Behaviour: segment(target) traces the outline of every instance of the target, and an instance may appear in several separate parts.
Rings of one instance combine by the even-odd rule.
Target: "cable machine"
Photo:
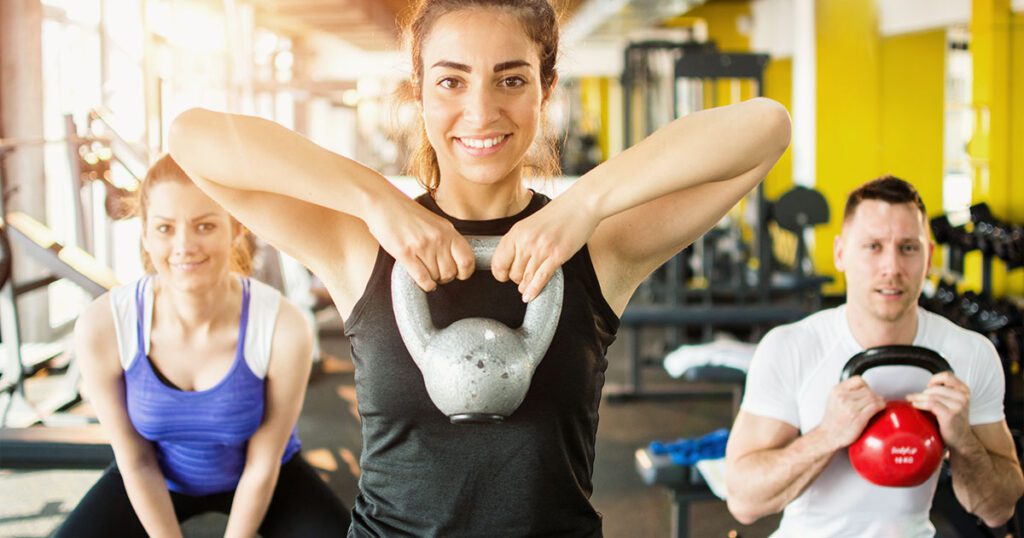
[[[700,341],[710,341],[716,328],[752,329],[751,336],[757,339],[766,328],[799,319],[819,306],[821,278],[802,274],[803,261],[796,261],[796,280],[784,288],[772,284],[773,275],[778,269],[773,256],[769,222],[801,222],[801,228],[796,230],[798,258],[807,254],[802,241],[802,228],[829,220],[827,204],[810,204],[814,211],[789,204],[770,204],[766,199],[760,184],[748,199],[752,241],[744,242],[740,226],[715,227],[661,267],[642,285],[620,320],[631,331],[627,385],[620,390],[608,390],[611,401],[656,396],[683,397],[731,397],[737,405],[742,387],[737,384],[687,384],[670,391],[654,391],[643,387],[641,371],[647,366],[661,365],[662,350],[653,356],[643,354],[642,329],[662,328],[666,351],[685,342],[691,328],[698,328]],[[712,43],[683,43],[654,41],[629,44],[625,51],[622,81],[624,105],[624,139],[626,148],[676,118],[704,109],[740,100],[744,83],[752,87],[752,96],[762,95],[767,54],[723,53]],[[730,99],[726,100],[719,90],[721,81],[730,81]],[[799,197],[820,195],[811,190],[811,195],[801,192]]]

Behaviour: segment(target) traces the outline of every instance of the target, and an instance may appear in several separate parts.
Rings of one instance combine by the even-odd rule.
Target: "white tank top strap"
[[[152,279],[146,276],[141,279],[112,289],[109,293],[121,366],[127,370],[138,353],[137,331],[138,313],[136,305],[136,290],[138,284],[143,287],[143,307],[144,317],[143,338],[144,354],[149,354],[149,337],[152,325],[153,293]],[[263,283],[250,279],[250,291],[248,324],[243,352],[247,364],[252,372],[262,379],[268,370],[275,327],[280,304],[280,295],[278,291]]]
[[[152,320],[152,293],[151,279],[147,276],[114,288],[109,293],[109,301],[111,306],[118,347],[120,364],[127,370],[138,353],[137,328],[138,314],[136,302],[136,294],[137,286],[141,285],[145,287],[146,298],[144,305],[149,306],[145,310],[145,318],[144,335],[148,335]],[[144,338],[145,352],[148,353],[148,338]]]
[[[264,378],[268,370],[275,328],[281,300],[281,295],[276,289],[254,279],[250,279],[250,291],[248,321],[243,351],[246,362],[252,372],[260,378]]]

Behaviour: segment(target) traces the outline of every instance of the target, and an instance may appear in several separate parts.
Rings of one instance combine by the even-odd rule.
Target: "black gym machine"
[[[760,185],[747,202],[753,204],[753,241],[750,247],[738,238],[738,231],[714,228],[657,270],[640,288],[621,318],[621,326],[630,336],[627,385],[607,390],[609,401],[616,402],[642,398],[729,397],[738,405],[739,389],[734,385],[688,383],[664,391],[644,387],[642,372],[648,366],[659,366],[666,350],[673,349],[687,340],[691,329],[699,330],[698,341],[710,342],[717,327],[754,328],[751,338],[756,339],[770,327],[797,320],[820,306],[820,288],[830,278],[815,275],[807,269],[808,259],[803,237],[808,228],[828,221],[828,206],[821,194],[803,187],[797,187],[775,202],[767,201]],[[632,101],[648,76],[648,59],[653,54],[674,53],[673,118],[681,115],[679,84],[702,88],[709,81],[713,91],[718,80],[752,80],[759,94],[763,85],[763,71],[768,59],[766,54],[721,53],[713,43],[680,43],[656,41],[633,43],[626,48],[622,81],[625,116],[625,145],[633,143],[634,133]],[[790,269],[781,268],[773,253],[770,224],[774,223],[795,236],[797,247],[796,260]],[[646,353],[642,342],[645,330],[664,330],[663,346],[653,354]],[[653,129],[656,119],[646,118],[642,123]],[[710,103],[717,106],[717,92],[712,91]]]
[[[1024,303],[993,297],[993,263],[997,258],[1003,262],[1007,271],[1024,271],[1024,226],[1003,221],[994,216],[986,203],[970,206],[969,219],[961,225],[954,225],[949,215],[940,215],[929,220],[935,242],[946,249],[945,261],[933,291],[922,295],[919,305],[949,319],[960,326],[984,335],[992,342],[1000,357],[1006,382],[1004,405],[1007,424],[1017,445],[1018,457],[1024,459],[1024,372],[1020,366],[1024,357]],[[960,536],[999,537],[962,508],[952,492],[950,470],[943,468],[933,507]],[[969,252],[981,252],[981,292],[957,290],[963,281],[965,257]],[[1024,500],[1020,500],[1013,518],[1007,526],[1007,531],[1019,536],[1024,527]]]
[[[66,412],[80,403],[78,366],[70,349],[56,357],[44,356],[40,362],[24,356],[19,326],[18,299],[60,280],[70,281],[95,298],[117,284],[113,272],[90,254],[92,234],[88,234],[85,205],[82,200],[83,188],[95,181],[103,185],[104,205],[108,217],[115,220],[129,216],[131,191],[112,182],[112,166],[120,167],[118,173],[137,184],[139,159],[113,128],[109,113],[98,109],[89,112],[85,135],[80,135],[72,116],[65,117],[67,136],[60,140],[0,140],[0,192],[8,193],[3,164],[6,156],[20,148],[55,143],[66,144],[69,161],[73,219],[76,225],[75,244],[62,244],[44,224],[21,212],[8,212],[6,196],[0,206],[0,299],[0,329],[6,353],[0,372],[0,468],[103,468],[112,460],[112,452],[104,434],[95,419]],[[26,395],[26,380],[45,370],[46,375],[62,374],[58,388],[50,387],[48,398],[30,402]],[[45,269],[45,275],[27,282],[15,282],[11,270],[15,254]]]
[[[1003,261],[1007,271],[1024,270],[1024,226],[1007,223],[994,217],[986,203],[980,203],[970,207],[970,220],[962,226],[953,226],[946,214],[933,218],[930,223],[936,243],[946,247],[949,253],[934,291],[922,296],[920,305],[944,316],[963,327],[986,335],[995,347],[1001,358],[1007,383],[1004,405],[1009,427],[1019,432],[1024,431],[1024,373],[1021,366],[1024,359],[1024,303],[1005,298],[995,299],[992,292],[992,268],[995,258]],[[968,290],[960,293],[957,289],[963,278],[965,254],[979,250],[982,258],[981,293]]]
[[[748,245],[739,237],[738,226],[726,230],[717,226],[663,265],[643,283],[621,317],[621,328],[629,333],[628,380],[624,387],[605,390],[611,403],[653,398],[731,398],[734,416],[739,407],[744,373],[730,368],[708,367],[693,382],[677,383],[670,389],[655,389],[644,386],[642,371],[650,366],[662,367],[663,354],[692,338],[704,343],[713,339],[715,329],[726,327],[745,332],[754,342],[771,327],[797,320],[821,307],[821,287],[832,279],[813,273],[804,237],[808,230],[829,220],[829,207],[821,193],[801,186],[793,189],[774,201],[768,201],[760,185],[746,202],[753,205],[753,241]],[[647,135],[657,127],[660,120],[645,109],[646,116],[634,119],[633,101],[652,77],[651,55],[673,55],[671,118],[703,107],[705,102],[718,106],[717,82],[721,80],[753,81],[757,95],[763,90],[763,74],[769,55],[719,52],[713,43],[682,43],[655,41],[632,43],[625,49],[622,81],[625,116],[624,142],[627,148],[634,140],[635,123],[644,125]],[[716,498],[694,467],[674,465],[668,458],[652,454],[648,448],[636,451],[636,469],[647,484],[664,486],[672,496],[672,537],[688,536],[688,509],[691,502]],[[787,264],[777,259],[772,235],[791,234],[796,248]],[[644,345],[644,338],[654,331],[661,346],[651,354]],[[704,91],[710,81],[711,99],[704,99]]]

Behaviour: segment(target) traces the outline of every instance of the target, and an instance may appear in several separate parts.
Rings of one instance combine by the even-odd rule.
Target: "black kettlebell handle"
[[[905,345],[891,345],[869,348],[855,355],[847,362],[842,371],[840,381],[845,381],[852,376],[861,375],[869,369],[882,366],[913,366],[927,370],[933,374],[952,370],[949,364],[943,357],[933,350],[924,347]]]

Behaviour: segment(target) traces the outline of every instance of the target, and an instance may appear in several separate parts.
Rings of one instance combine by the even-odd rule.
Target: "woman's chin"
[[[195,291],[214,286],[223,280],[228,274],[226,271],[214,271],[212,267],[200,268],[192,268],[184,270],[178,270],[172,269],[168,271],[160,272],[161,279],[169,283],[176,288],[185,291]]]
[[[507,167],[485,166],[472,166],[461,169],[459,175],[467,182],[477,185],[486,186],[497,185],[518,179],[511,169]]]

